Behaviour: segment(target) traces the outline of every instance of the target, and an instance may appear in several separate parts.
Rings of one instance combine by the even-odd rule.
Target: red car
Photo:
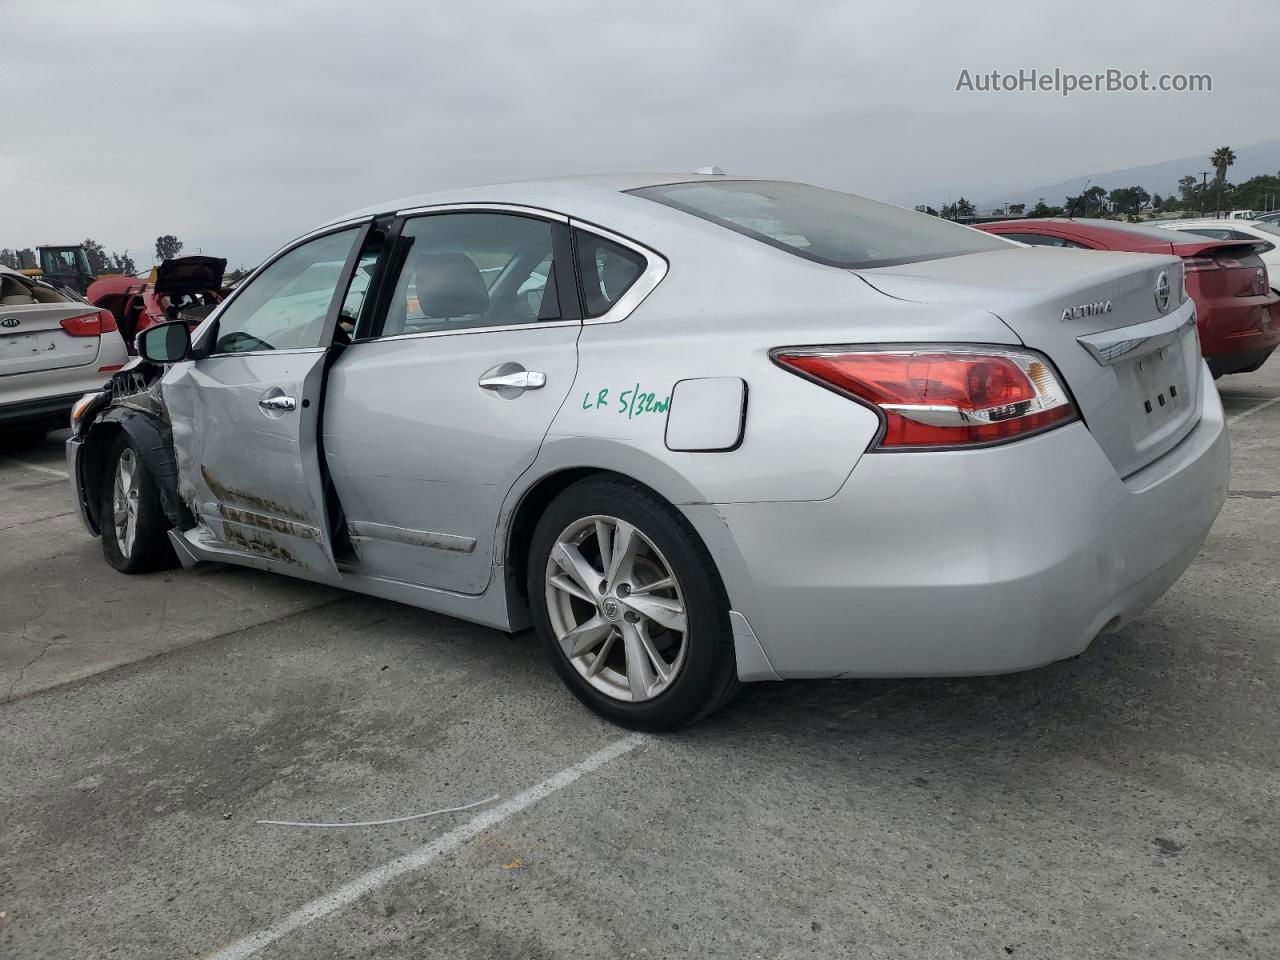
[[[203,256],[190,256],[162,261],[147,277],[107,276],[93,282],[84,296],[92,305],[110,310],[131,353],[136,335],[151,325],[181,318],[194,327],[223,299],[222,281],[227,260]]]
[[[1201,348],[1213,376],[1257,371],[1280,343],[1280,296],[1272,291],[1265,266],[1257,254],[1266,248],[1263,243],[1213,240],[1186,234],[1174,234],[1156,227],[1105,220],[1056,218],[1003,221],[978,225],[978,229],[1032,245],[1177,255],[1183,259],[1187,294],[1195,301]]]

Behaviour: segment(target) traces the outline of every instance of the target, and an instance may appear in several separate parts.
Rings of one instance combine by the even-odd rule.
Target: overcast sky
[[[1244,146],[1275,137],[1276,59],[1269,46],[1280,34],[1280,5],[1271,0],[1118,2],[1114,0],[892,2],[646,2],[365,0],[361,3],[310,0],[0,0],[0,91],[8,114],[0,147],[0,248],[95,239],[149,264],[157,234],[174,233],[195,249],[250,266],[284,241],[341,212],[387,198],[453,186],[561,173],[693,168],[714,162],[729,172],[808,181],[906,205],[960,197],[983,200],[1008,190],[1193,154],[1221,145]],[[1022,68],[1212,73],[1213,93],[986,94],[954,91],[960,73]]]

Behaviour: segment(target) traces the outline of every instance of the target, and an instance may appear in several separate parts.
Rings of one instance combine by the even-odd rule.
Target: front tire
[[[709,553],[685,518],[645,487],[622,478],[594,477],[574,483],[549,504],[534,530],[530,550],[527,585],[535,626],[554,668],[576,696],[593,711],[618,724],[640,730],[660,730],[693,723],[727,703],[739,689],[727,598]]]
[[[167,536],[168,522],[161,507],[159,490],[139,451],[128,434],[121,431],[112,442],[104,463],[104,473],[100,484],[98,517],[104,555],[108,563],[118,571],[129,574],[141,573],[174,567],[177,560]]]

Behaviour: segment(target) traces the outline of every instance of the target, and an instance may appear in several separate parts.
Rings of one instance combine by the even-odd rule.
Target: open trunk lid
[[[220,290],[227,260],[221,258],[194,255],[185,257],[164,260],[156,269],[154,280],[154,290],[158,295],[173,296]]]
[[[1004,250],[853,272],[885,294],[909,301],[986,309],[1001,319],[1027,346],[1048,355],[1063,376],[1089,429],[1122,478],[1140,470],[1176,445],[1200,420],[1201,359],[1192,300],[1182,301],[1182,262],[1178,257],[1061,249],[1012,247]],[[1167,305],[1162,306],[1160,289],[1167,289]]]

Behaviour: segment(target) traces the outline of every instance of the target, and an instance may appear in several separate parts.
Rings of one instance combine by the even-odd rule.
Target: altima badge
[[[1061,320],[1065,321],[1109,313],[1113,310],[1112,300],[1107,300],[1077,305],[1063,310]]]

